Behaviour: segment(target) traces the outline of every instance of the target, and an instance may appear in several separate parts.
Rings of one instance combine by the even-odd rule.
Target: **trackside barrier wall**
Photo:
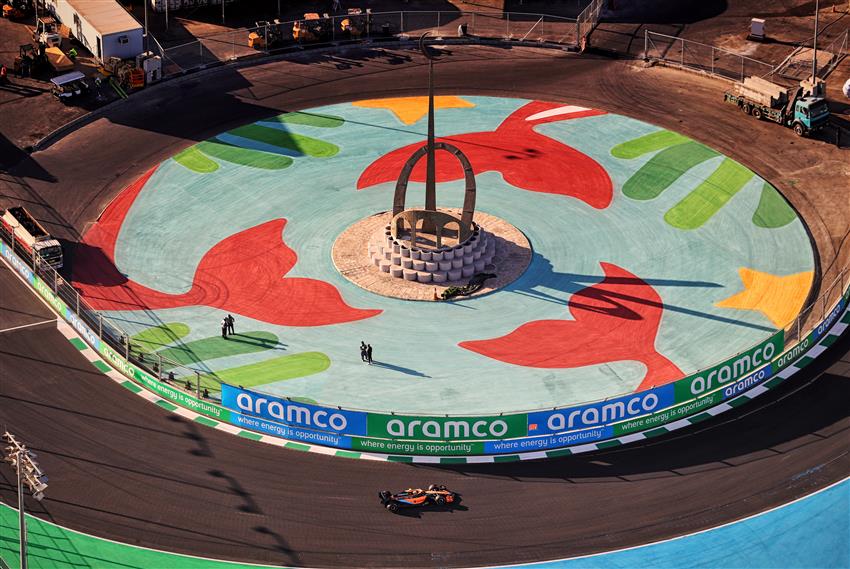
[[[569,448],[601,441],[595,448],[604,448],[605,442],[620,436],[648,431],[699,414],[753,390],[805,355],[841,316],[850,298],[850,286],[820,323],[801,340],[784,351],[784,331],[780,331],[756,346],[712,367],[667,385],[599,402],[568,408],[490,416],[416,416],[374,413],[299,403],[222,384],[222,406],[193,396],[158,379],[130,362],[101,339],[4,241],[0,240],[0,254],[43,299],[99,354],[118,371],[146,389],[175,404],[219,421],[275,437],[342,449],[376,453],[420,456],[457,456],[494,455],[543,450],[569,453]]]

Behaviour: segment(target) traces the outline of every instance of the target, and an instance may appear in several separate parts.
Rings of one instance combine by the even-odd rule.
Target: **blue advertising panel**
[[[231,413],[230,422],[237,426],[265,433],[275,437],[340,448],[350,449],[352,445],[351,438],[333,433],[301,429],[278,423],[273,423],[260,418],[247,416],[236,413]]]
[[[739,395],[773,376],[773,364],[769,364],[746,377],[739,380],[723,389],[723,399],[728,399]]]
[[[581,431],[537,437],[529,437],[499,441],[484,441],[484,454],[501,454],[513,452],[528,452],[577,445],[610,438],[614,435],[612,426],[605,426]]]
[[[351,411],[296,402],[231,386],[222,383],[222,406],[241,413],[263,418],[278,423],[322,431],[356,435],[367,435],[367,413]]]
[[[676,402],[673,383],[657,388],[587,405],[549,411],[528,413],[528,435],[550,434],[601,426],[652,413],[671,406]]]

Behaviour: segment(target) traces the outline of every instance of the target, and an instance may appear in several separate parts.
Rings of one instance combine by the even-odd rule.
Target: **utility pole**
[[[143,0],[144,12],[144,51],[147,52],[149,51],[148,44],[148,0]]]
[[[813,96],[816,89],[817,63],[817,40],[818,34],[819,12],[819,0],[816,0],[815,5],[815,23],[813,45],[812,78],[812,84]]]
[[[12,434],[7,431],[3,434],[3,439],[7,444],[4,450],[4,460],[10,463],[16,471],[17,477],[17,489],[19,518],[20,548],[20,569],[27,569],[27,537],[23,485],[26,483],[35,499],[39,502],[43,499],[48,480],[35,461],[36,454],[28,450],[22,443],[18,442]]]

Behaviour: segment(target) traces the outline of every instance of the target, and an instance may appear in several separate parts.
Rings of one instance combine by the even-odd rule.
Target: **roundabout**
[[[803,222],[770,184],[735,161],[680,134],[623,116],[566,103],[461,95],[436,98],[437,141],[452,144],[467,156],[479,188],[473,203],[484,246],[453,243],[439,251],[393,246],[388,209],[405,162],[421,146],[428,98],[361,100],[279,115],[230,130],[182,151],[153,169],[117,197],[83,239],[85,248],[75,259],[73,279],[86,300],[125,330],[144,354],[173,361],[177,379],[199,368],[213,391],[217,381],[303,402],[388,413],[489,415],[576,405],[664,386],[759,344],[792,322],[808,297],[814,274],[814,257]],[[440,206],[462,208],[467,184],[461,164],[442,148],[436,152],[436,183]],[[481,272],[495,274],[496,293],[434,302],[438,287],[461,286]],[[409,167],[408,203],[422,203],[425,159]],[[215,328],[224,311],[236,315],[241,336],[218,339]],[[374,365],[364,366],[355,352],[361,340],[375,346]],[[426,276],[427,282],[409,282],[407,274]]]
[[[436,311],[424,324],[435,327],[452,312],[474,313],[492,299],[498,308],[552,305],[521,317],[511,311],[461,336],[450,326],[438,353],[457,353],[477,363],[454,374],[506,408],[521,409],[533,396],[586,402],[605,365],[539,368],[500,360],[459,345],[496,340],[538,320],[570,325],[651,308],[635,278],[652,288],[663,306],[653,349],[685,374],[713,361],[770,338],[779,327],[763,311],[715,305],[748,289],[740,267],[786,277],[829,265],[839,254],[829,246],[838,199],[814,183],[798,190],[789,185],[804,157],[842,158],[812,141],[799,142],[793,157],[767,124],[752,125],[767,146],[757,158],[734,153],[754,135],[716,105],[713,85],[662,70],[632,71],[626,64],[528,53],[458,49],[443,69],[452,95],[500,112],[481,127],[470,128],[439,118],[450,109],[438,109],[438,136],[452,137],[489,131],[531,101],[609,111],[605,113],[541,126],[544,135],[601,163],[616,189],[607,208],[596,208],[575,197],[521,189],[496,171],[482,172],[477,210],[504,218],[525,235],[536,255],[552,237],[544,253],[551,266],[535,256],[521,277],[492,294],[451,302],[414,302],[385,297],[357,287],[334,268],[332,245],[347,226],[391,207],[394,179],[357,189],[358,174],[387,153],[424,140],[424,128],[405,125],[389,110],[351,104],[421,95],[423,70],[412,65],[341,79],[331,63],[310,69],[333,85],[301,90],[303,63],[278,62],[221,75],[178,109],[165,103],[188,88],[167,84],[149,107],[111,114],[34,157],[63,184],[29,181],[84,237],[74,255],[74,284],[153,355],[170,348],[171,359],[219,373],[293,355],[292,379],[282,380],[277,361],[266,383],[249,388],[319,402],[373,400],[343,383],[389,385],[406,409],[459,403],[427,388],[428,378],[362,364],[355,349],[362,339],[375,345],[375,359],[414,371],[437,365],[418,355],[416,340],[406,333],[408,307]],[[27,505],[36,516],[109,539],[195,555],[298,566],[465,566],[538,561],[626,547],[698,531],[775,506],[846,476],[847,391],[843,380],[816,360],[776,392],[669,436],[581,455],[503,464],[451,464],[450,457],[413,465],[342,459],[346,452],[300,453],[253,442],[252,432],[213,428],[158,399],[153,406],[104,378],[56,331],[25,328],[6,335],[2,367],[27,381],[5,382],[3,417],[23,432],[51,475],[51,489],[43,503]],[[667,147],[631,159],[613,156],[615,146],[666,129],[729,156],[778,185],[804,219],[819,250],[814,254],[798,217],[779,227],[765,228],[752,222],[763,196],[763,180],[754,175],[698,229],[679,229],[665,222],[667,212],[704,183],[726,158],[702,162],[699,180],[682,177],[652,200],[625,196],[625,183]],[[421,518],[388,516],[374,502],[376,489],[429,483],[434,479],[462,492],[467,511],[428,513]],[[223,133],[254,124],[333,143],[341,149],[332,156],[315,156],[299,141],[299,156],[241,140],[187,158],[184,151]],[[222,313],[236,314],[236,332],[257,350],[221,353],[206,339],[217,337]],[[719,349],[709,338],[688,352],[680,335],[700,334],[681,323],[665,335],[664,328],[678,319],[715,327],[731,340]],[[646,362],[610,366],[624,393],[635,393],[646,374]],[[292,109],[346,119],[338,127],[269,122],[269,117],[293,116]],[[257,164],[290,166],[266,171],[217,158],[243,146],[271,154]],[[486,379],[490,369],[515,371],[517,402],[504,400]],[[68,158],[72,148],[103,139],[102,162],[79,165]],[[375,124],[396,129],[392,141],[354,123],[361,109],[381,115]],[[461,208],[461,181],[439,182],[439,199]],[[687,90],[699,100],[701,113],[685,112],[665,94]],[[721,277],[686,253],[691,247],[717,255]],[[361,128],[356,158],[347,155],[342,134],[351,125]],[[245,84],[268,87],[271,78],[286,86],[276,95],[248,93]],[[14,307],[45,319],[45,308],[27,296]],[[554,385],[543,397],[523,394],[521,382]],[[395,311],[398,320],[361,337],[361,331]],[[799,256],[792,267],[772,253],[787,245]],[[580,126],[582,121],[611,120],[611,132]],[[169,110],[164,127],[152,119],[156,103]],[[408,202],[422,203],[422,186],[413,179]],[[229,371],[232,384],[264,374]],[[525,199],[542,200],[543,206],[512,212]],[[608,258],[606,247],[617,245],[630,254]],[[795,287],[804,291],[821,286],[820,276]],[[288,176],[310,159],[309,176]],[[508,86],[493,70],[506,68],[514,83]],[[391,359],[394,353],[414,354],[413,364]],[[685,287],[669,280],[723,285]],[[249,293],[235,274],[252,276]],[[336,160],[351,164],[347,172],[329,166]],[[233,98],[202,98],[224,90]],[[259,305],[238,301],[254,294]],[[536,287],[518,288],[528,278]]]

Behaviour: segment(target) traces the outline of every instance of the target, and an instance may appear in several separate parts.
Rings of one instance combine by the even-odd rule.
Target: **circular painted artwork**
[[[738,163],[689,138],[634,119],[563,103],[471,96],[439,96],[435,100],[437,138],[463,151],[477,182],[476,213],[506,221],[526,238],[531,260],[519,277],[491,293],[451,300],[407,301],[368,291],[337,271],[332,256],[333,243],[351,226],[392,208],[395,185],[406,160],[426,142],[427,98],[419,97],[358,101],[280,115],[234,129],[190,147],[157,166],[118,196],[86,235],[74,262],[74,282],[90,303],[130,334],[135,350],[162,361],[179,377],[197,369],[212,392],[223,382],[302,401],[378,411],[481,414],[555,407],[601,399],[668,383],[738,353],[792,322],[807,298],[813,279],[814,255],[803,223],[772,185]],[[463,167],[448,151],[436,152],[436,192],[439,207],[463,208],[465,186]],[[425,200],[425,159],[411,170],[406,207],[421,207]],[[223,337],[221,322],[228,313],[234,317],[233,333]],[[372,346],[372,363],[361,360],[361,342]]]

